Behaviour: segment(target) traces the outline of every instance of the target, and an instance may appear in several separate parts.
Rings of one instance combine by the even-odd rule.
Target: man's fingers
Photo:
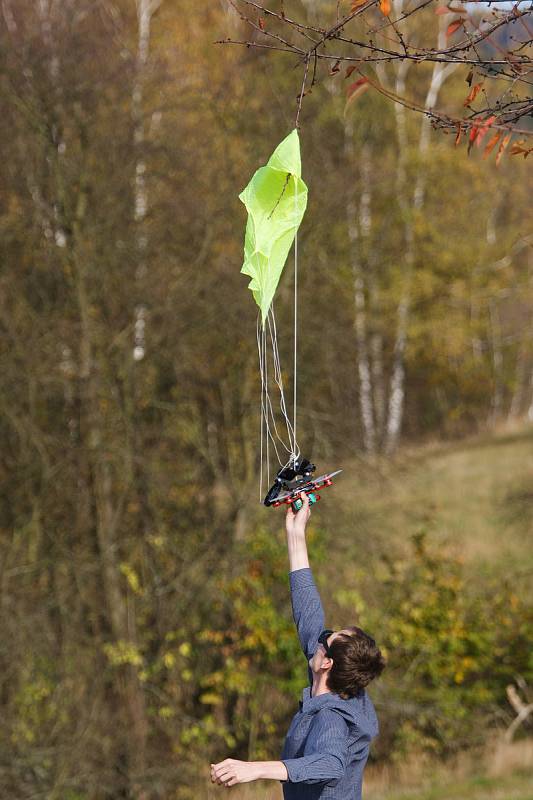
[[[217,776],[220,777],[224,778],[225,776],[232,775],[233,771],[232,767],[228,766],[227,766],[218,771],[217,772]]]
[[[216,771],[216,777],[219,782],[225,782],[234,775],[232,768],[228,766]]]

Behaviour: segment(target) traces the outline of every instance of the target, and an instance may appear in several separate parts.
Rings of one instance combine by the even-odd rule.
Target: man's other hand
[[[292,509],[292,505],[288,505],[286,517],[286,530],[288,536],[297,535],[304,536],[307,523],[311,514],[309,499],[305,492],[301,492],[300,495],[303,504],[299,511],[295,513]]]
[[[228,787],[237,784],[257,780],[260,776],[257,762],[247,762],[229,758],[217,764],[211,764],[211,782]]]

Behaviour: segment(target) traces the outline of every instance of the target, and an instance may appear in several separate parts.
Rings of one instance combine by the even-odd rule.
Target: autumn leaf
[[[456,148],[459,144],[461,139],[462,133],[461,123],[457,123],[457,132],[455,140],[455,144]]]
[[[490,154],[492,150],[501,137],[501,132],[497,132],[489,141],[486,146],[483,155],[483,159],[486,159]]]
[[[520,140],[513,143],[511,150],[511,155],[518,155],[523,154],[525,159],[533,150],[533,147],[529,148],[523,147],[525,140]]]
[[[482,87],[483,81],[474,85],[468,95],[464,102],[465,107],[469,106],[474,101]]]
[[[352,0],[351,7],[351,12],[354,12],[358,8],[364,5],[367,1],[368,0]]]
[[[344,110],[344,114],[348,108],[356,98],[370,87],[369,80],[365,77],[361,77],[356,81],[351,84],[347,87],[347,98]]]
[[[468,154],[469,154],[476,138],[478,133],[478,127],[477,125],[473,125],[470,132],[469,139],[468,150]]]
[[[352,65],[346,68],[345,79],[349,77],[354,71],[358,69],[358,65]]]
[[[440,6],[435,9],[435,14],[438,15],[442,15],[446,14],[451,13],[450,10],[447,5],[443,6]]]
[[[459,19],[454,20],[448,27],[446,31],[446,37],[448,38],[456,32],[463,24],[463,20],[461,18],[457,18]]]
[[[496,158],[496,166],[498,166],[503,154],[509,143],[511,139],[512,134],[508,133],[502,140],[499,146]]]
[[[386,16],[389,16],[391,12],[391,0],[379,0],[379,8],[382,13]]]
[[[330,77],[340,72],[340,60],[337,60],[331,69],[329,73]]]
[[[347,91],[347,99],[353,99],[354,95],[359,94],[367,88],[369,87],[368,77],[361,77],[353,83],[348,86]]]
[[[496,115],[491,115],[480,125],[475,141],[476,146],[480,146],[483,139],[493,123],[496,119]]]
[[[264,31],[265,29],[265,22],[264,18],[260,17],[259,18],[258,23],[261,30]]]

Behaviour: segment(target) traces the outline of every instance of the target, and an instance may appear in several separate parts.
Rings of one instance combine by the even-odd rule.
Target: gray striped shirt
[[[346,700],[331,691],[311,697],[312,671],[308,668],[310,685],[303,690],[300,707],[293,718],[286,737],[281,758],[287,769],[288,781],[282,781],[284,800],[360,800],[361,796],[363,772],[369,753],[370,742],[378,734],[378,723],[372,702],[364,690],[359,696]],[[303,652],[308,660],[312,658],[318,646],[318,636],[325,627],[324,614],[319,594],[310,567],[289,572],[293,615]]]

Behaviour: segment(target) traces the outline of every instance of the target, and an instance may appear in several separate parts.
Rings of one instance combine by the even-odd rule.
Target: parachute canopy
[[[301,178],[301,164],[298,132],[295,128],[277,147],[264,167],[259,168],[239,197],[248,211],[244,248],[244,261],[241,272],[251,277],[249,287],[260,310],[264,326],[282,271],[307,205],[307,187]]]

